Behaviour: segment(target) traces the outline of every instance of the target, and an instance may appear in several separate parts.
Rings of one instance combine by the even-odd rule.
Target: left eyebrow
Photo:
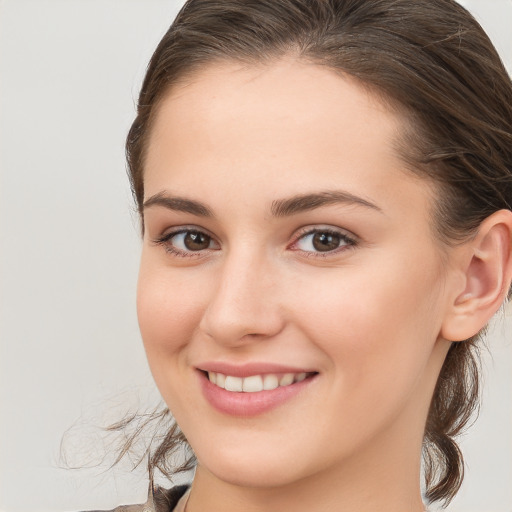
[[[287,217],[302,212],[334,204],[345,204],[363,206],[377,211],[382,213],[382,209],[378,206],[370,201],[345,191],[325,191],[317,193],[312,193],[294,196],[288,199],[274,200],[271,206],[271,212],[274,217]]]

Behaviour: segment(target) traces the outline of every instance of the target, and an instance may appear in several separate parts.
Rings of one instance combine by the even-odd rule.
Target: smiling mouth
[[[254,393],[264,391],[270,391],[278,388],[291,386],[291,385],[305,380],[317,374],[317,372],[281,373],[253,375],[245,377],[232,376],[217,372],[204,372],[209,381],[217,387],[231,392],[246,393]]]
[[[254,417],[282,406],[293,398],[301,395],[313,386],[319,375],[317,371],[303,371],[273,365],[257,364],[237,366],[207,363],[210,368],[204,369],[197,368],[201,387],[203,395],[212,407],[221,413],[236,417]]]

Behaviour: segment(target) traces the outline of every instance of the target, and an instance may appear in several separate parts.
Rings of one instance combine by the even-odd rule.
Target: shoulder
[[[154,508],[155,512],[171,512],[177,504],[181,497],[185,494],[189,487],[190,486],[185,485],[181,485],[169,489],[157,488],[154,494]]]
[[[178,502],[188,489],[188,485],[181,485],[166,489],[158,487],[153,491],[149,493],[148,500],[144,504],[126,505],[122,505],[108,511],[88,511],[91,512],[172,512]]]

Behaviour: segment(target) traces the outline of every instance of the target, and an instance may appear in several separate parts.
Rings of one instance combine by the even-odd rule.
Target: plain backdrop
[[[145,501],[147,480],[144,468],[129,474],[127,466],[108,471],[108,462],[94,468],[101,455],[113,448],[112,441],[99,438],[93,427],[120,417],[124,411],[155,404],[158,398],[150,377],[137,328],[135,305],[135,292],[139,250],[138,228],[125,173],[123,141],[134,114],[134,103],[148,59],[182,2],[165,0],[0,0],[0,323],[0,510],[5,512],[109,509],[121,503]],[[489,354],[485,358],[485,390],[481,416],[462,443],[467,460],[467,475],[463,488],[449,510],[453,512],[512,512],[512,321],[500,320],[489,340]],[[512,70],[512,0],[468,0],[463,3],[476,15],[493,39],[508,67]],[[62,468],[61,441],[64,432],[71,465],[94,466],[90,469],[72,470]]]

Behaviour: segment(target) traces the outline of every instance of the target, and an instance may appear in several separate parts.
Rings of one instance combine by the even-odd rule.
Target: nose
[[[284,320],[278,298],[278,280],[270,265],[260,258],[233,254],[225,259],[214,283],[214,288],[199,325],[200,330],[219,343],[233,347],[246,345],[252,341],[271,338],[280,332],[284,326]]]

